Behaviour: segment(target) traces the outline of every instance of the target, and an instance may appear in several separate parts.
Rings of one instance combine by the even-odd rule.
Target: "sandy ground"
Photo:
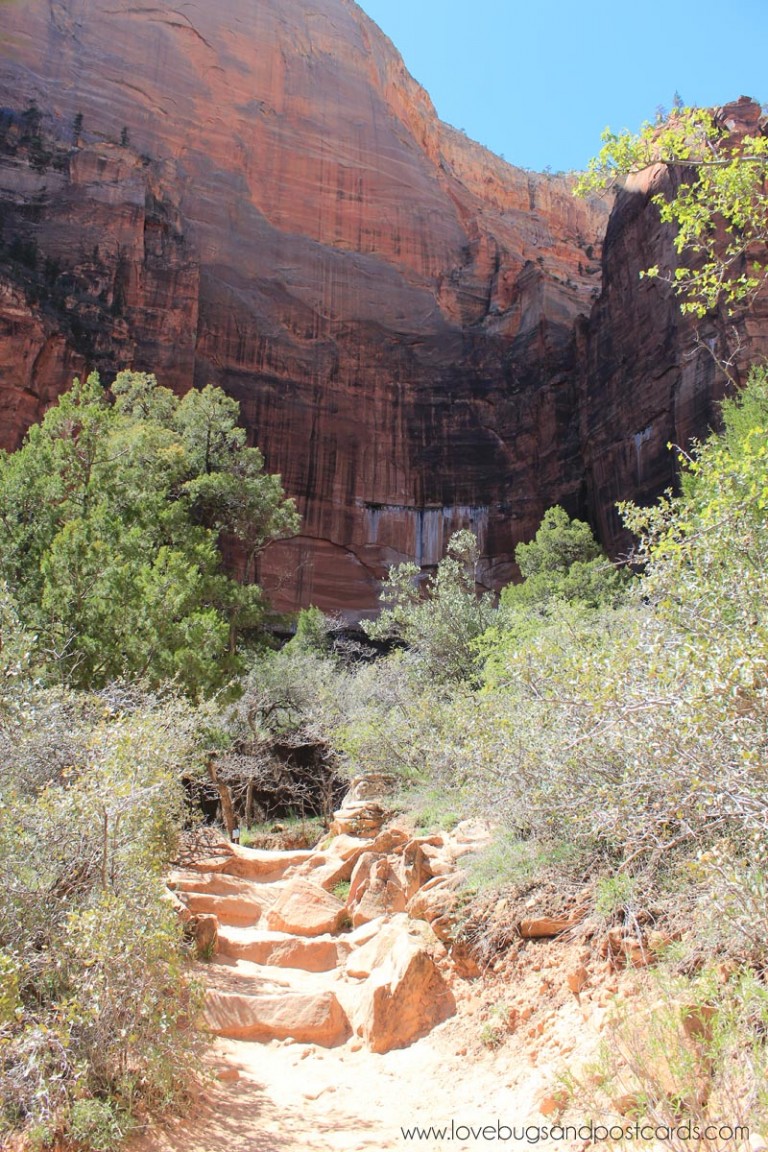
[[[332,1050],[280,1040],[267,1043],[218,1039],[207,1062],[216,1079],[196,1092],[183,1116],[144,1134],[132,1144],[131,1152],[344,1152],[420,1149],[429,1152],[531,1147],[541,1128],[556,1123],[556,1117],[542,1115],[541,1106],[561,1086],[560,1075],[587,1059],[598,1043],[603,1009],[560,994],[558,1006],[536,996],[545,989],[540,969],[559,972],[572,961],[554,945],[544,945],[550,961],[535,961],[511,979],[505,976],[471,982],[457,981],[458,1014],[411,1047],[381,1055],[372,1053],[355,1040]],[[482,1039],[499,1018],[500,1005],[537,1004],[529,1019],[504,1036],[496,1049],[490,1050]],[[582,1148],[585,1142],[541,1140],[539,1147]],[[528,1138],[513,1139],[503,1126],[519,1130],[528,1126]],[[448,1129],[408,1138],[406,1129]],[[463,1126],[487,1130],[470,1136]]]

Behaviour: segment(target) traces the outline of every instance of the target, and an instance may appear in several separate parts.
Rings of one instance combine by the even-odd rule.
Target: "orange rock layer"
[[[303,534],[267,557],[261,577],[285,605],[311,602],[358,612],[373,609],[385,565],[409,557],[435,565],[452,530],[467,524],[481,533],[489,584],[509,579],[513,549],[554,499],[578,503],[572,328],[597,293],[604,208],[573,201],[566,180],[518,171],[438,121],[428,96],[409,76],[393,46],[351,0],[226,0],[216,5],[193,0],[178,10],[164,3],[123,5],[99,0],[6,0],[2,8],[0,79],[0,194],[4,242],[0,258],[0,402],[2,442],[10,447],[75,373],[95,366],[108,377],[125,365],[150,370],[178,390],[213,381],[239,399],[247,426],[301,508]]]

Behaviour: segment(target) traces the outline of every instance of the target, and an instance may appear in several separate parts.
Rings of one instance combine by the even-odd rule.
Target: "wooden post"
[[[245,815],[245,823],[248,828],[253,824],[253,804],[254,782],[253,778],[249,778],[246,792]]]

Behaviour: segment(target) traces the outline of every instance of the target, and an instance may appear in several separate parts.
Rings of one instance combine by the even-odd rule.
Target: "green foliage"
[[[707,965],[693,979],[652,976],[630,1005],[619,1005],[607,1019],[607,1035],[598,1065],[590,1070],[589,1082],[575,1083],[581,1104],[589,1103],[602,1117],[615,1116],[615,1103],[622,1100],[622,1112],[653,1126],[660,1143],[677,1151],[691,1141],[689,1133],[699,1131],[698,1146],[711,1152],[728,1147],[749,1147],[749,1131],[763,1130],[768,1119],[767,1062],[764,1037],[768,1019],[768,998],[762,978],[750,968],[740,967],[725,982],[713,965]]]
[[[184,973],[179,922],[162,895],[162,875],[174,849],[183,809],[182,772],[195,772],[202,756],[200,719],[185,701],[114,688],[94,698],[28,684],[17,692],[17,707],[0,721],[0,882],[4,896],[0,909],[0,1139],[19,1129],[43,1147],[65,1134],[96,1150],[113,1146],[139,1110],[163,1106],[177,1095],[196,1063],[203,1038],[189,1027],[196,1008],[195,994]]]
[[[92,1099],[76,1100],[72,1107],[70,1122],[70,1131],[73,1139],[96,1152],[110,1152],[120,1141],[124,1135],[114,1108],[109,1102]]]
[[[539,838],[567,840],[599,855],[622,874],[617,891],[642,873],[653,887],[667,871],[725,839],[741,873],[764,840],[764,813],[768,638],[765,605],[768,601],[764,558],[768,544],[768,457],[765,432],[768,401],[765,373],[756,372],[744,394],[724,407],[725,432],[700,446],[686,463],[682,494],[651,509],[623,508],[628,525],[642,535],[638,556],[646,570],[619,608],[564,606],[522,637],[499,630],[485,639],[487,654],[486,693],[479,698],[476,726],[488,751],[476,756],[477,786],[509,823]]]
[[[604,146],[576,187],[579,194],[594,192],[626,176],[660,164],[683,171],[682,177],[670,181],[665,189],[653,197],[664,222],[676,225],[675,249],[689,259],[663,274],[658,267],[648,268],[646,275],[663,277],[682,298],[681,309],[700,317],[720,303],[730,310],[747,302],[762,280],[766,270],[765,243],[768,238],[768,199],[765,188],[768,165],[768,138],[760,135],[735,138],[724,124],[704,109],[676,108],[662,125],[645,124],[639,134],[603,132]]]
[[[580,603],[590,608],[613,603],[620,598],[625,576],[605,556],[587,524],[578,520],[571,520],[562,508],[555,506],[547,511],[534,539],[530,543],[518,545],[515,555],[524,582],[519,585],[509,585],[502,593],[501,604],[510,608],[527,605],[542,605],[555,600]]]
[[[625,873],[618,873],[600,878],[597,882],[594,900],[595,910],[600,916],[611,918],[618,912],[624,914],[635,898],[637,886],[636,878]]]
[[[427,784],[443,792],[446,809],[454,811],[472,759],[466,755],[473,730],[471,722],[464,729],[461,722],[471,710],[472,694],[465,684],[449,684],[425,679],[422,667],[408,658],[408,653],[395,652],[385,659],[343,671],[338,700],[338,713],[331,732],[331,740],[351,774],[374,773],[401,779],[408,786]]]
[[[679,634],[678,657],[696,665],[687,678],[700,682],[700,691],[717,694],[728,707],[738,710],[740,730],[761,719],[765,704],[768,651],[768,620],[765,609],[768,580],[763,559],[768,540],[768,373],[754,369],[744,392],[723,406],[725,432],[696,447],[691,458],[683,459],[682,495],[667,498],[652,510],[623,505],[623,513],[628,526],[640,537],[639,558],[647,563],[644,593],[654,601],[656,615]]]
[[[337,692],[340,688],[333,661],[312,651],[291,644],[278,651],[263,653],[253,661],[248,676],[243,679],[241,697],[230,711],[228,723],[233,740],[266,747],[276,740],[295,745],[322,743],[338,712]]]
[[[328,619],[322,611],[313,605],[300,611],[297,620],[295,635],[290,643],[293,649],[322,656],[331,652],[332,644],[328,628]]]
[[[236,426],[237,405],[214,388],[191,392],[180,401],[147,374],[124,372],[114,381],[112,406],[96,375],[74,385],[32,430],[18,452],[0,457],[0,573],[14,593],[23,624],[37,637],[37,652],[47,658],[49,672],[76,686],[97,687],[120,677],[142,677],[153,686],[172,679],[193,697],[207,694],[229,681],[242,664],[237,638],[255,633],[265,612],[259,588],[251,584],[255,554],[270,540],[295,530],[297,522],[292,502],[284,500],[278,478],[264,475],[261,453],[245,446],[245,433]],[[222,533],[234,537],[246,555],[243,585],[224,574],[217,544]]]
[[[473,671],[472,643],[491,622],[494,610],[491,595],[477,593],[476,572],[479,555],[477,541],[471,532],[464,530],[454,534],[449,543],[446,557],[439,563],[435,575],[428,579],[423,596],[418,586],[420,571],[415,564],[402,564],[391,570],[381,594],[383,609],[377,621],[363,624],[369,638],[382,640],[393,639],[403,642],[418,660],[426,675],[440,681],[459,681],[471,678]]]
[[[573,564],[579,562],[589,563],[601,557],[601,551],[588,525],[581,521],[571,520],[561,507],[555,506],[547,511],[533,541],[527,544],[518,544],[515,555],[522,577],[527,581],[537,577],[548,576],[553,582],[568,572]]]
[[[545,843],[529,838],[520,838],[519,834],[502,825],[495,829],[492,841],[478,852],[465,858],[466,878],[466,891],[476,894],[487,892],[495,892],[510,885],[529,886],[532,881],[537,882],[544,876],[556,877],[559,881],[568,876],[572,865],[579,866],[579,853],[570,842]]]
[[[603,553],[586,523],[570,519],[562,508],[555,506],[547,511],[532,542],[518,545],[515,556],[523,578],[523,583],[508,585],[501,593],[499,614],[493,624],[477,642],[475,646],[484,667],[483,678],[488,685],[504,677],[508,666],[524,656],[525,648],[554,624],[557,629],[580,628],[599,610],[617,607],[625,596],[629,581],[628,572],[612,564]]]

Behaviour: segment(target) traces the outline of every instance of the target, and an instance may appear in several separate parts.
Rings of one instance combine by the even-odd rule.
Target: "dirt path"
[[[532,1103],[546,1085],[547,1073],[527,1068],[517,1084],[507,1059],[468,1060],[445,1052],[444,1037],[422,1039],[409,1049],[382,1055],[340,1049],[325,1051],[300,1046],[219,1040],[215,1046],[220,1068],[237,1069],[241,1078],[235,1083],[217,1085],[196,1101],[188,1117],[142,1141],[136,1148],[154,1152],[209,1152],[223,1148],[234,1152],[353,1152],[357,1150],[422,1149],[427,1151],[489,1148],[488,1140],[427,1138],[406,1140],[402,1128],[455,1125],[544,1124]]]
[[[135,1152],[213,1152],[222,1148],[234,1152],[350,1152],[421,1149],[425,1152],[443,1152],[529,1146],[528,1142],[464,1138],[461,1126],[497,1125],[540,1127],[550,1122],[540,1113],[538,1103],[552,1087],[557,1069],[549,1061],[536,1068],[519,1045],[495,1054],[466,1048],[467,1035],[475,1029],[470,1016],[444,1023],[431,1035],[402,1050],[380,1055],[350,1045],[330,1050],[278,1041],[263,1043],[218,1039],[212,1054],[212,1066],[219,1075],[239,1074],[237,1082],[220,1082],[201,1092],[185,1117],[137,1142]],[[454,1121],[454,1134],[407,1138],[403,1130],[449,1127]],[[573,1148],[571,1143],[543,1141],[541,1147]],[[573,1019],[573,1027],[583,1027],[581,1019]]]
[[[453,1000],[453,1014],[433,1027],[415,1024],[418,1035],[411,1043],[382,1052],[371,1051],[380,1041],[379,1025],[360,1010],[370,984],[382,984],[393,963],[390,954],[378,958],[368,978],[362,958],[389,923],[399,929],[394,948],[413,956],[422,946],[424,922],[414,925],[402,914],[361,922],[354,932],[322,931],[307,927],[316,910],[309,911],[302,929],[301,912],[282,912],[289,894],[315,876],[317,889],[334,875],[327,853],[318,860],[310,853],[251,853],[241,849],[222,860],[200,861],[173,878],[177,894],[196,916],[218,916],[221,952],[201,968],[209,988],[208,1024],[219,1034],[208,1059],[213,1078],[192,1100],[185,1115],[134,1140],[131,1152],[356,1152],[360,1150],[419,1149],[430,1152],[530,1146],[530,1140],[513,1140],[506,1132],[529,1125],[535,1130],[548,1123],[540,1108],[574,1051],[573,1035],[594,1042],[594,1029],[586,1027],[584,1007],[573,998],[560,1000],[557,1010],[508,1038],[494,1051],[487,1046],[487,1029],[499,997],[509,1004],[515,988],[508,980],[468,981],[451,972],[445,949],[433,937],[432,956],[439,956],[442,974],[424,985],[430,994],[444,995],[434,982],[444,980]],[[416,1007],[394,992],[386,1012],[400,1013],[405,1029]],[[376,895],[375,878],[361,887],[343,917]],[[456,861],[457,844],[441,838],[443,859]],[[362,850],[349,855],[354,890]],[[393,881],[388,880],[384,898],[399,907]],[[274,928],[292,915],[298,923],[287,931]],[[440,873],[441,861],[434,851],[429,872]],[[527,978],[540,985],[539,964]],[[420,884],[430,882],[421,860]],[[408,875],[398,873],[408,896]],[[544,1059],[541,1036],[549,1036]],[[362,965],[363,976],[348,975]]]

